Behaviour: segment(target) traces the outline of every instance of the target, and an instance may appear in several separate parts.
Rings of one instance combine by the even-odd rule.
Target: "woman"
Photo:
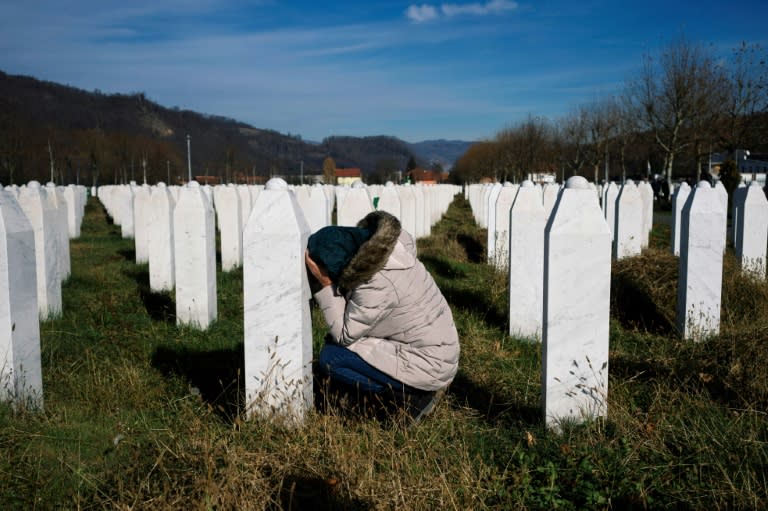
[[[332,380],[381,397],[394,394],[415,422],[430,412],[439,398],[455,376],[458,368],[459,350],[458,336],[448,304],[429,273],[417,258],[413,237],[401,229],[400,221],[389,213],[378,211],[368,215],[354,227],[328,226],[310,236],[305,261],[316,291],[314,296],[322,311],[329,328],[329,340],[319,354],[319,369]]]

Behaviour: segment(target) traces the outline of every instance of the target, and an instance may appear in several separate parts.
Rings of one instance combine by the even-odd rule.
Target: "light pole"
[[[189,184],[192,180],[191,161],[191,138],[189,134],[186,135],[187,145],[188,167],[188,182]]]

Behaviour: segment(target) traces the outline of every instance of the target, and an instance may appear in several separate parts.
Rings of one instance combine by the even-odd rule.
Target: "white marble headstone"
[[[245,234],[244,281],[245,385],[248,417],[255,415],[270,417],[276,416],[291,421],[301,420],[312,405],[312,329],[309,302],[311,298],[304,259],[304,255],[310,231],[294,197],[282,179],[276,178],[270,180],[255,203]]]
[[[743,205],[746,198],[747,190],[747,185],[742,181],[733,192],[732,211],[732,228],[731,237],[734,248],[738,247],[740,244],[739,236],[741,232],[738,222],[740,205]]]
[[[309,188],[309,193],[306,205],[303,209],[306,220],[311,232],[315,232],[324,227],[329,225],[328,220],[329,216],[328,211],[329,206],[327,196],[322,185],[318,183]]]
[[[487,262],[491,264],[493,263],[496,251],[496,202],[503,187],[502,183],[494,183],[485,198],[486,203],[484,208],[485,214],[485,219],[484,223],[487,228]]]
[[[220,247],[222,271],[229,272],[240,266],[242,262],[242,226],[240,196],[235,185],[215,186],[213,194],[220,235]]]
[[[758,181],[752,181],[750,186],[745,188],[746,192],[738,210],[738,228],[741,232],[738,237],[738,243],[736,247],[736,255],[739,259],[743,270],[762,279],[766,277],[766,247],[768,243],[768,201]]]
[[[34,232],[38,307],[39,314],[41,319],[59,316],[62,312],[62,303],[61,280],[59,266],[59,246],[55,218],[56,210],[51,208],[45,196],[47,190],[35,181],[31,181],[27,186],[21,189],[18,200],[19,205],[30,223]]]
[[[613,257],[618,260],[627,257],[632,257],[641,254],[644,213],[642,195],[632,180],[627,180],[620,189],[616,202],[615,213],[615,221],[613,241]]]
[[[149,241],[151,189],[148,185],[143,185],[135,188],[133,197],[134,231],[135,261],[138,264],[148,263],[149,259]]]
[[[337,225],[342,226],[356,226],[358,222],[368,214],[373,211],[372,203],[364,184],[358,186],[356,181],[355,185],[349,189],[344,198],[338,205],[337,214]]]
[[[43,196],[47,204],[46,213],[50,216],[52,225],[55,225],[55,235],[57,246],[56,252],[59,277],[63,283],[71,276],[71,259],[68,230],[67,211],[68,210],[62,187],[56,187],[54,183],[48,182],[45,187],[46,192]]]
[[[43,396],[38,308],[35,245],[35,234],[32,226],[12,194],[0,188],[0,402],[11,402],[20,407],[43,408]]]
[[[174,246],[177,324],[187,325],[205,330],[217,317],[215,230],[215,216],[213,208],[201,186],[196,181],[192,181],[180,190],[179,200],[174,209]]]
[[[402,227],[405,230],[415,238],[416,226],[416,201],[415,194],[413,190],[413,186],[409,184],[405,184],[405,185],[398,187],[398,191],[401,205],[401,215],[400,219]]]
[[[649,239],[650,233],[653,227],[654,192],[652,186],[648,181],[645,180],[638,184],[638,191],[640,192],[643,208],[643,224],[641,234],[641,248],[644,249],[649,247]]]
[[[510,335],[531,339],[540,340],[543,311],[543,272],[544,250],[544,231],[547,218],[540,193],[528,179],[522,183],[511,207],[509,215],[509,331]]]
[[[169,189],[164,183],[159,182],[151,194],[149,220],[149,273],[150,289],[155,292],[168,291],[174,289],[175,277],[173,224],[173,213],[175,202]]]
[[[707,181],[700,181],[681,211],[680,253],[677,302],[677,327],[683,338],[698,341],[719,333],[722,285],[723,255],[725,244],[725,236],[726,210],[717,191]]]
[[[383,188],[380,195],[378,205],[378,210],[385,211],[391,214],[401,220],[401,207],[400,198],[398,194],[396,186],[391,182],[387,182]]]
[[[672,201],[672,218],[671,241],[671,247],[673,255],[680,256],[680,236],[682,228],[682,210],[691,192],[690,186],[686,182],[682,182],[675,192]]]
[[[583,177],[576,176],[569,178],[559,197],[545,230],[544,269],[544,296],[542,336],[544,415],[547,426],[558,429],[562,420],[580,421],[607,415],[611,247],[610,232],[592,191]]]
[[[602,211],[610,232],[612,241],[614,239],[615,235],[614,231],[616,218],[616,203],[619,193],[619,188],[614,182],[610,182],[607,186],[604,187],[603,192]]]
[[[510,212],[512,205],[515,201],[519,186],[506,181],[502,187],[496,200],[495,209],[494,250],[493,254],[489,254],[491,263],[499,270],[503,271],[507,269],[509,264],[509,240]]]

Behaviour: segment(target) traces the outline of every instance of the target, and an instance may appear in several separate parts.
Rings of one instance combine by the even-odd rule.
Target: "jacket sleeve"
[[[345,298],[338,293],[335,285],[332,285],[324,287],[313,296],[320,307],[327,325],[330,333],[337,343],[341,335],[346,304]]]
[[[367,337],[372,329],[384,318],[390,313],[396,300],[396,293],[391,283],[388,279],[382,277],[371,280],[355,289],[346,300],[343,296],[337,295],[331,285],[314,295],[320,306],[332,337],[340,345],[347,346],[360,339]]]

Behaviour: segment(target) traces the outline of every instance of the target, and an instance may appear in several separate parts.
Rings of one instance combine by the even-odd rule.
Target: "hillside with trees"
[[[234,182],[256,177],[262,180],[274,175],[295,176],[323,173],[323,161],[330,156],[341,166],[360,168],[367,180],[376,181],[390,178],[397,171],[402,171],[411,155],[425,165],[429,160],[416,152],[405,142],[393,137],[329,137],[319,144],[303,141],[300,136],[254,127],[233,119],[162,106],[148,99],[144,93],[108,94],[98,90],[90,92],[64,85],[0,72],[0,184],[23,183],[33,179],[61,183],[102,184],[144,180],[145,170],[147,182],[168,181],[175,184],[187,178],[187,134],[190,138],[193,175],[212,175],[224,182]]]

